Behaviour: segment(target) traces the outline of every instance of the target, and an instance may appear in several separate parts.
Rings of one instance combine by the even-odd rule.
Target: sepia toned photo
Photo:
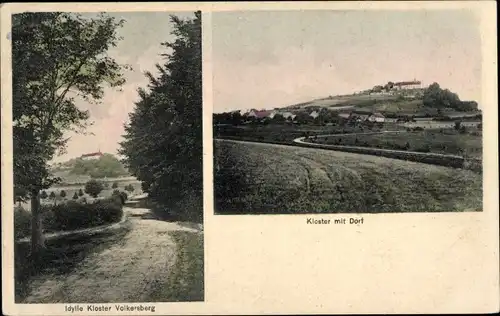
[[[482,153],[481,40],[479,20],[472,11],[461,10],[375,11],[311,11],[251,11],[217,12],[212,14],[214,178],[214,204],[216,214],[374,213],[482,211]]]
[[[500,311],[498,168],[498,102],[496,2],[490,1],[333,1],[207,2],[8,3],[0,5],[1,88],[2,313],[11,316],[136,315],[409,314],[463,314],[492,313]]]
[[[91,303],[188,302],[204,300],[203,198],[202,168],[201,12],[111,12],[107,13],[45,12],[26,12],[12,15],[12,105],[14,216],[15,303]],[[64,307],[64,313],[110,311],[111,307],[72,304]],[[155,305],[122,305],[112,306],[114,312],[155,312]]]

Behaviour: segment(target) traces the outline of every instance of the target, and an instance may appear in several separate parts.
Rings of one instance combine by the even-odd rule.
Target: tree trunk
[[[32,254],[36,260],[45,247],[43,232],[42,223],[42,219],[40,197],[39,192],[32,192],[31,199],[32,224],[31,244]]]

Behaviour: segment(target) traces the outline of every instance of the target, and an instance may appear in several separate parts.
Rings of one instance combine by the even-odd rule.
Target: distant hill
[[[434,116],[439,114],[443,115],[460,116],[460,113],[481,113],[477,108],[477,103],[473,101],[461,101],[457,94],[453,93],[447,89],[441,89],[438,83],[434,83],[428,87],[424,88],[398,89],[386,89],[381,86],[376,86],[372,89],[348,95],[338,95],[309,101],[283,107],[282,110],[293,111],[300,111],[304,110],[308,111],[326,109],[338,112],[349,112],[353,111],[374,112],[415,115],[429,115]]]
[[[123,164],[112,154],[104,153],[100,158],[91,160],[85,160],[81,158],[75,158],[65,162],[55,165],[51,171],[57,176],[66,175],[65,177],[78,178],[106,178],[104,177],[110,178],[115,177],[128,176],[129,173]]]

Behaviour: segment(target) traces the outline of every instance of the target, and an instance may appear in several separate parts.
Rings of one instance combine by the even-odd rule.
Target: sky
[[[52,162],[62,162],[86,153],[95,152],[99,150],[104,153],[110,153],[116,155],[119,147],[119,142],[123,140],[124,125],[128,120],[128,115],[135,107],[134,102],[138,101],[137,89],[140,87],[147,88],[148,81],[143,72],[150,71],[156,75],[155,63],[163,64],[165,59],[159,55],[167,51],[160,43],[174,40],[174,36],[170,34],[173,29],[170,20],[170,15],[175,13],[163,12],[124,12],[122,13],[111,13],[107,15],[126,20],[123,27],[118,30],[118,35],[123,38],[116,47],[109,50],[109,55],[114,58],[118,63],[131,65],[133,70],[123,73],[127,81],[122,88],[122,92],[107,87],[100,105],[91,105],[82,101],[77,102],[77,106],[83,109],[88,109],[90,113],[90,119],[94,124],[86,130],[89,135],[77,134],[71,132],[67,133],[67,137],[71,137],[67,145],[66,154],[55,157]],[[195,15],[190,12],[175,12],[176,17],[189,18]],[[82,16],[92,17],[97,14],[86,13]]]
[[[425,86],[434,82],[457,93],[462,100],[475,100],[481,105],[481,40],[479,30],[479,19],[471,12],[462,10],[432,11],[276,11],[218,12],[212,14],[212,33],[213,111],[217,113],[232,110],[255,108],[259,109],[285,106],[331,95],[350,93],[393,81],[420,80]]]

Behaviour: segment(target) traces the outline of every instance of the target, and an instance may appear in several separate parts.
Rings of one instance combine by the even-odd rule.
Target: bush
[[[47,231],[58,231],[73,230],[98,226],[119,221],[122,217],[123,213],[122,205],[113,199],[107,199],[105,200],[99,200],[92,204],[83,204],[73,201],[55,206],[44,216],[45,227]]]
[[[113,182],[112,187],[114,189],[118,188],[118,183],[117,182]]]
[[[49,196],[51,199],[55,199],[56,196],[54,191],[52,191]]]
[[[80,197],[84,195],[84,193],[82,189],[79,189],[78,193],[78,197],[79,195]]]
[[[120,190],[116,189],[115,189],[112,194],[112,196],[115,200],[121,202],[119,203],[124,204],[128,197],[127,193],[125,192],[121,192]]]
[[[47,192],[44,190],[41,192],[40,198],[42,199],[46,199],[48,196]]]
[[[85,185],[85,192],[92,196],[92,197],[97,198],[97,197],[99,194],[104,188],[102,183],[98,181],[94,180],[89,180]]]
[[[65,190],[61,190],[60,195],[62,198],[66,197],[66,193]]]
[[[78,195],[76,191],[73,196],[73,199],[76,200],[77,200],[79,196]]]

